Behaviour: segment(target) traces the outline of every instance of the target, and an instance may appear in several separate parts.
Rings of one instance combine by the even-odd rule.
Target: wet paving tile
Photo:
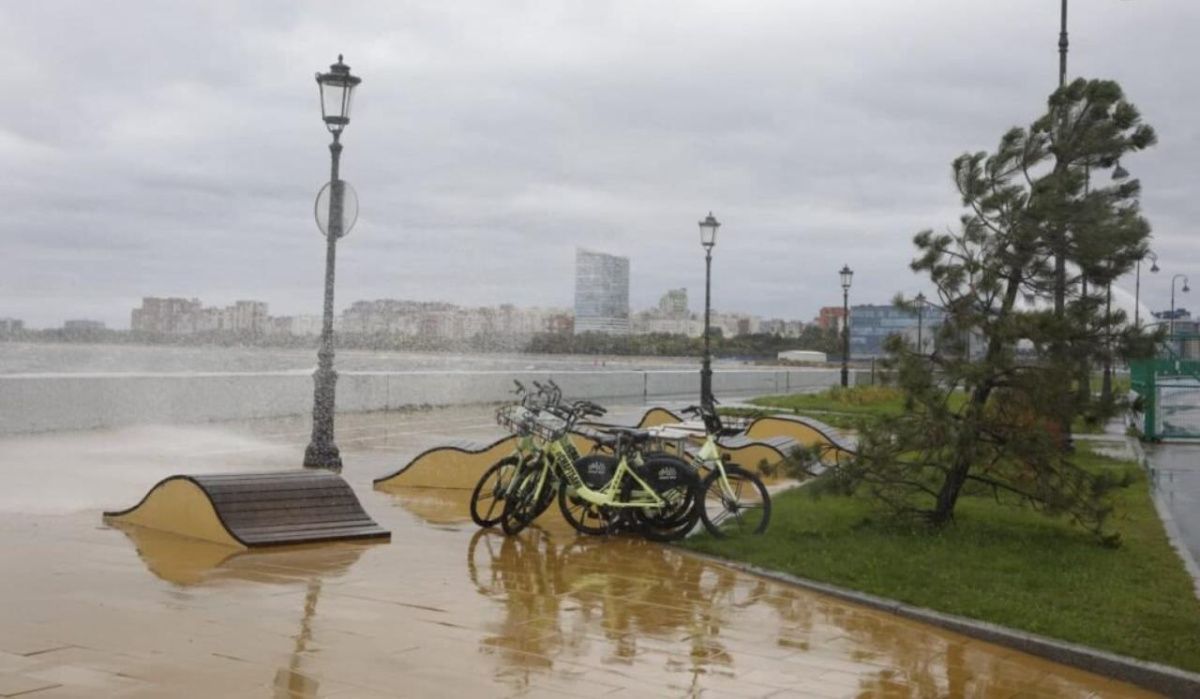
[[[466,517],[464,492],[429,489],[399,495],[372,490],[369,483],[427,447],[459,437],[485,439],[496,434],[488,409],[460,409],[425,413],[349,416],[338,423],[347,476],[369,513],[394,534],[390,544],[340,544],[242,552],[166,534],[103,526],[100,510],[134,504],[158,479],[180,471],[179,462],[206,470],[255,470],[298,464],[308,436],[305,421],[285,420],[201,427],[121,430],[37,437],[43,481],[18,457],[32,448],[0,449],[0,477],[21,473],[0,507],[0,544],[14,561],[0,581],[0,696],[20,692],[33,696],[363,697],[486,696],[516,697],[697,696],[709,697],[1150,696],[1127,685],[748,575],[640,540],[580,538],[552,513],[516,538],[477,529]]]

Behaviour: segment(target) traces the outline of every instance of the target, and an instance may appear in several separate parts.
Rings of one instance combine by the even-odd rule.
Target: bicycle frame
[[[564,464],[569,468],[581,456],[575,446],[570,440],[569,432],[558,439],[542,445],[534,446],[532,437],[528,438],[533,453],[534,459],[528,462],[530,468],[537,468],[541,470],[532,497],[535,499],[539,498],[554,468],[561,472],[565,471]]]
[[[704,444],[696,454],[692,461],[694,465],[718,472],[723,494],[728,497],[735,496],[729,483],[721,454],[713,434],[706,433],[706,439]]]
[[[628,461],[623,454],[619,459],[617,467],[612,477],[606,485],[599,490],[593,490],[586,485],[573,463],[568,462],[563,469],[563,477],[574,490],[574,494],[593,505],[617,508],[643,508],[660,507],[666,504],[665,500],[628,465]],[[641,499],[620,500],[619,488],[625,475],[631,476],[635,482],[643,488]]]

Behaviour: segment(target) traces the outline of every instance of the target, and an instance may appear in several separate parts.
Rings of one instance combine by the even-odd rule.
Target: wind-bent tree
[[[1125,355],[1144,352],[1148,342],[1117,312],[1104,316],[1102,295],[1108,282],[1129,271],[1146,249],[1150,227],[1139,211],[1137,179],[1112,180],[1111,172],[1123,156],[1154,144],[1155,136],[1115,82],[1078,80],[1052,94],[1047,112],[1026,129],[1015,128],[1003,135],[995,153],[964,154],[953,161],[953,178],[965,209],[958,230],[942,233],[925,230],[913,238],[919,254],[910,267],[928,276],[946,313],[932,354],[919,355],[899,337],[889,339],[890,360],[909,408],[904,415],[863,428],[859,456],[839,473],[844,482],[864,487],[900,511],[919,513],[938,526],[951,520],[963,490],[982,489],[1005,501],[1021,501],[1049,514],[1065,514],[1101,536],[1109,509],[1105,493],[1112,483],[1075,465],[1062,437],[1074,418],[1086,413],[1101,417],[1110,408],[1075,390],[1080,359],[1100,358],[1111,347]],[[1070,263],[1064,313],[1052,311],[1058,252]],[[1080,276],[1090,281],[1090,293],[1081,294]]]

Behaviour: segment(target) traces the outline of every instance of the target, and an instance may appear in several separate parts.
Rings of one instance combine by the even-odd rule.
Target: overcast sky
[[[344,139],[342,176],[357,189],[362,215],[338,248],[338,309],[357,299],[394,298],[569,307],[573,299],[574,249],[581,246],[631,257],[632,307],[650,307],[667,288],[688,287],[692,309],[703,308],[704,263],[696,223],[711,209],[722,224],[713,263],[716,308],[809,320],[820,306],[841,303],[836,271],[846,262],[856,271],[851,302],[881,302],[922,287],[908,268],[915,231],[952,225],[959,213],[948,164],[960,152],[992,148],[1004,130],[1038,116],[1057,80],[1058,0],[954,0],[519,2],[41,2],[0,4],[0,88],[7,97],[0,118],[1,313],[47,328],[70,318],[92,318],[128,328],[129,312],[145,295],[198,297],[212,306],[243,298],[268,301],[273,315],[320,313],[325,251],[312,216],[313,196],[328,178],[329,156],[313,76],[342,54],[362,82]],[[1143,299],[1156,309],[1167,306],[1172,273],[1200,275],[1200,252],[1190,238],[1200,214],[1196,169],[1200,162],[1199,3],[1189,0],[1072,0],[1068,75],[1117,79],[1159,134],[1159,146],[1124,163],[1141,181],[1163,273],[1143,276]]]

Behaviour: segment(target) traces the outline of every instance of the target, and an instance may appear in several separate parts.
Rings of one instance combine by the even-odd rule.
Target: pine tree
[[[1135,179],[1111,180],[1111,172],[1124,155],[1152,146],[1156,137],[1115,82],[1079,79],[1053,93],[1047,111],[1027,129],[1014,128],[1003,135],[995,152],[966,153],[953,161],[953,178],[965,210],[957,230],[940,234],[927,229],[913,238],[918,252],[910,267],[919,274],[927,274],[947,315],[932,355],[918,355],[897,336],[888,340],[889,358],[909,408],[904,415],[863,428],[859,456],[839,474],[843,482],[862,486],[899,511],[917,513],[939,526],[951,520],[964,489],[986,489],[1002,500],[1017,500],[1051,514],[1065,514],[1101,536],[1109,509],[1104,492],[1113,484],[1077,466],[1063,439],[1073,420],[1084,413],[1100,417],[1113,408],[1076,389],[1080,361],[1102,358],[1111,346],[1124,356],[1147,352],[1148,342],[1120,313],[1104,314],[1103,293],[1109,282],[1127,272],[1145,251],[1151,228],[1139,210],[1140,183]],[[1066,299],[1062,313],[1053,310],[1058,255],[1067,261]],[[1082,279],[1091,281],[1085,294]]]

